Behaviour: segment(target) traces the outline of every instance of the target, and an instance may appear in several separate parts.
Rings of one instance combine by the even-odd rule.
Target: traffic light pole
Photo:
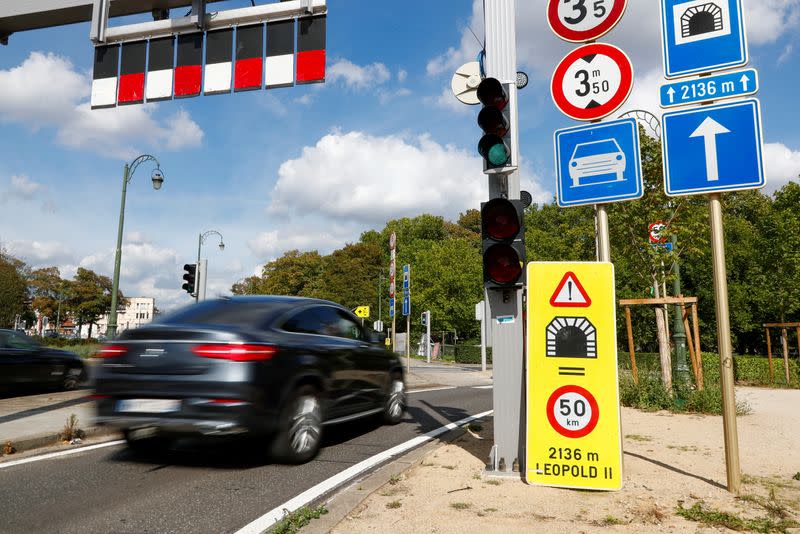
[[[524,394],[525,380],[523,353],[523,291],[516,289],[501,290],[485,290],[489,313],[487,328],[491,328],[493,355],[493,369],[494,441],[488,471],[492,474],[519,474],[522,470],[524,435],[521,431],[525,426]],[[496,78],[507,86],[511,118],[512,162],[519,162],[517,91],[516,83],[515,4],[515,0],[484,0],[486,33],[485,66],[486,76]],[[504,197],[513,200],[520,199],[520,180],[518,170],[505,174],[493,174],[489,176],[489,188],[490,198]]]
[[[608,218],[605,204],[595,204],[596,212],[596,249],[597,261],[602,262],[611,262],[610,251],[610,244]]]

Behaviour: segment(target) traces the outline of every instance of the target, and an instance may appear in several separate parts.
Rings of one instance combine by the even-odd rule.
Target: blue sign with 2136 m
[[[722,74],[682,80],[660,86],[660,105],[665,108],[696,103],[713,100],[719,100],[754,94],[759,90],[757,70],[753,69],[741,70]]]
[[[731,103],[699,107],[687,110],[670,112],[663,115],[662,128],[663,163],[666,194],[671,196],[697,194],[760,188],[766,184],[763,169],[760,103],[756,98]]]
[[[643,193],[638,125],[634,118],[562,129],[555,132],[555,153],[557,184],[557,204],[562,207],[569,207],[636,199],[641,198]]]
[[[671,78],[744,66],[748,61],[748,53],[743,24],[741,0],[660,0],[664,67],[665,77]]]

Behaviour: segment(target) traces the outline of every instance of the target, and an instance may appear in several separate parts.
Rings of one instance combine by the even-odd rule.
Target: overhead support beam
[[[13,33],[30,30],[91,21],[96,0],[0,0],[0,40]],[[190,6],[194,0],[109,0],[109,17],[115,17],[152,12],[156,10],[163,12],[175,8]],[[206,0],[207,3],[216,2],[221,0]]]
[[[284,2],[267,4],[258,6],[227,10],[205,15],[202,27],[208,30],[223,28],[246,24],[289,19],[302,16],[323,14],[327,12],[326,0],[292,0]],[[107,28],[105,35],[105,43],[112,44],[148,38],[154,38],[197,31],[198,25],[196,19],[191,14],[185,17]]]

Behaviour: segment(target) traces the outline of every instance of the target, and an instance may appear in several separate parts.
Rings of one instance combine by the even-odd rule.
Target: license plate
[[[180,400],[170,399],[123,399],[118,402],[117,411],[122,412],[164,413],[176,411],[180,408]]]

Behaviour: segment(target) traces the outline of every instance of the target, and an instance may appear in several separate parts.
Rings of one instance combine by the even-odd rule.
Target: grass
[[[633,441],[645,442],[652,441],[652,437],[636,434],[628,434],[624,436],[624,437]]]
[[[395,474],[390,477],[389,481],[388,481],[390,485],[395,485],[399,483],[402,479],[402,476],[399,474]]]
[[[272,528],[271,532],[279,534],[293,534],[297,532],[303,527],[307,525],[314,519],[316,519],[329,512],[324,505],[315,508],[303,507],[293,512],[285,511],[284,517]]]
[[[792,478],[795,480],[800,481],[800,472],[797,472]]]
[[[78,417],[73,413],[68,418],[58,437],[59,441],[70,442],[74,439],[83,439],[85,436],[85,432],[78,427]]]
[[[485,483],[488,484],[497,486],[501,484],[502,483],[498,480],[494,479],[489,479],[491,480],[486,480]]]
[[[671,396],[656,375],[641,374],[637,385],[630,376],[620,378],[620,400],[622,405],[648,411],[666,410],[677,413],[685,413],[722,414],[722,396],[720,387],[709,380],[705,389],[701,391],[685,386],[677,386]],[[737,405],[737,415],[745,415],[751,412],[750,406],[745,401],[739,401]]]
[[[395,500],[388,503],[386,503],[386,508],[391,509],[396,509],[401,507],[402,505],[400,501],[399,500]]]
[[[451,470],[455,470],[456,468],[456,466],[454,465],[442,465],[441,467],[445,469]]]
[[[775,519],[771,517],[745,518],[730,513],[708,508],[704,508],[703,503],[698,502],[689,508],[684,508],[682,502],[679,502],[676,511],[678,515],[688,520],[697,522],[714,527],[722,527],[737,531],[753,531],[767,534],[772,533],[788,533],[788,529],[798,526],[798,522],[785,518]]]
[[[454,503],[450,503],[450,507],[457,510],[463,510],[468,509],[472,506],[471,505],[470,503],[460,502],[452,502]]]
[[[598,522],[599,525],[604,527],[608,526],[624,524],[624,521],[612,515],[608,515],[604,518]]]

